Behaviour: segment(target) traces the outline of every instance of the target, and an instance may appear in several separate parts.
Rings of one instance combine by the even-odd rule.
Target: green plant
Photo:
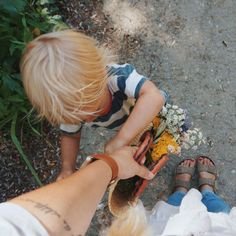
[[[54,1],[50,0],[27,1],[25,0],[1,0],[0,5],[0,87],[0,129],[10,133],[13,142],[16,146],[23,160],[26,164],[39,185],[43,185],[42,184],[38,176],[27,157],[24,153],[21,145],[17,137],[17,131],[27,117],[27,122],[32,133],[40,134],[38,131],[30,121],[29,116],[31,113],[32,108],[25,94],[20,77],[19,63],[22,52],[24,49],[26,44],[35,37],[41,34],[52,30],[53,27],[65,27],[58,15],[51,15],[54,14],[47,9],[52,5]]]

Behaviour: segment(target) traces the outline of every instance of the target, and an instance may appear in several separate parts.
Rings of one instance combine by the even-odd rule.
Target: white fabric
[[[183,199],[180,207],[176,207],[168,204],[163,201],[159,201],[155,206],[149,216],[149,222],[153,229],[153,236],[236,236],[236,207],[232,208],[229,214],[221,213],[213,213],[207,212],[207,209],[201,201],[202,195],[197,189],[191,189]],[[26,210],[18,205],[10,203],[2,203],[0,206],[0,236],[49,236],[46,230],[37,219]]]
[[[0,204],[0,235],[3,236],[49,236],[49,235],[46,230],[37,219],[26,210],[20,206],[15,204],[9,203],[4,203]]]
[[[205,205],[201,202],[202,196],[200,192],[195,189],[191,189],[186,195],[183,199],[180,207],[172,206],[162,201],[158,202],[154,208],[150,216],[150,223],[152,227],[155,236],[165,236],[169,235],[180,236],[219,236],[217,235],[226,236],[236,236],[236,207],[232,208],[229,214],[221,213],[213,213],[207,212]]]
[[[140,81],[143,77],[142,75],[138,74],[136,70],[133,70],[131,74],[127,77],[125,90],[125,94],[129,97],[135,97],[135,91]]]
[[[118,91],[119,91],[119,88],[117,83],[118,79],[118,76],[116,75],[112,75],[111,79],[109,80],[108,85],[109,90],[111,93],[112,94],[113,94]]]
[[[77,125],[73,125],[69,124],[71,125],[65,124],[61,124],[60,126],[60,130],[65,131],[63,132],[73,133],[77,132],[82,126],[81,124]]]

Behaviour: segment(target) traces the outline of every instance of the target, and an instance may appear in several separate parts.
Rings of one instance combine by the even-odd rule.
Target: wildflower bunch
[[[187,128],[186,122],[187,118],[186,111],[178,106],[174,105],[167,104],[162,110],[157,117],[155,117],[153,121],[154,139],[154,143],[152,152],[151,156],[153,160],[158,160],[162,155],[166,154],[171,153],[179,155],[181,152],[181,148],[190,149],[196,150],[198,146],[205,142],[202,134],[200,130],[195,128],[191,130]]]
[[[160,159],[164,154],[170,153],[179,154],[181,150],[180,146],[172,135],[166,131],[164,131],[158,139],[158,141],[157,143],[153,145],[151,154],[152,160],[156,161]]]
[[[159,115],[160,119],[166,124],[166,131],[167,131],[174,136],[174,137],[177,141],[180,137],[180,133],[181,135],[182,128],[185,123],[186,117],[186,113],[184,109],[180,108],[176,105],[173,105],[167,104],[162,110]]]
[[[199,146],[204,143],[205,143],[205,140],[202,133],[199,129],[195,128],[191,130],[190,129],[183,133],[180,139],[181,141],[181,146],[186,149],[188,150],[189,149],[197,150],[198,146]]]

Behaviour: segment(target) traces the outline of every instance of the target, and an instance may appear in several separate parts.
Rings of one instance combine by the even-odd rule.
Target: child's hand
[[[105,144],[104,151],[105,153],[110,154],[114,152],[116,150],[127,145],[124,141],[125,140],[120,139],[118,136],[114,136],[112,139]]]

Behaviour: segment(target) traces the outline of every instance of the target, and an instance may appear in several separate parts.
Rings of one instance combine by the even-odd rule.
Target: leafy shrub
[[[0,129],[10,133],[13,142],[39,185],[41,185],[41,182],[23,151],[19,141],[17,138],[16,133],[17,128],[21,127],[22,123],[26,121],[30,128],[31,132],[39,133],[35,127],[35,122],[31,122],[36,119],[32,115],[31,108],[32,108],[25,94],[20,77],[19,64],[20,58],[26,44],[34,38],[42,33],[51,31],[53,27],[59,27],[64,26],[59,15],[52,15],[53,11],[57,10],[53,5],[54,1],[50,0],[31,1],[23,0],[1,0],[0,3],[0,78]],[[48,9],[50,7],[50,14]]]

